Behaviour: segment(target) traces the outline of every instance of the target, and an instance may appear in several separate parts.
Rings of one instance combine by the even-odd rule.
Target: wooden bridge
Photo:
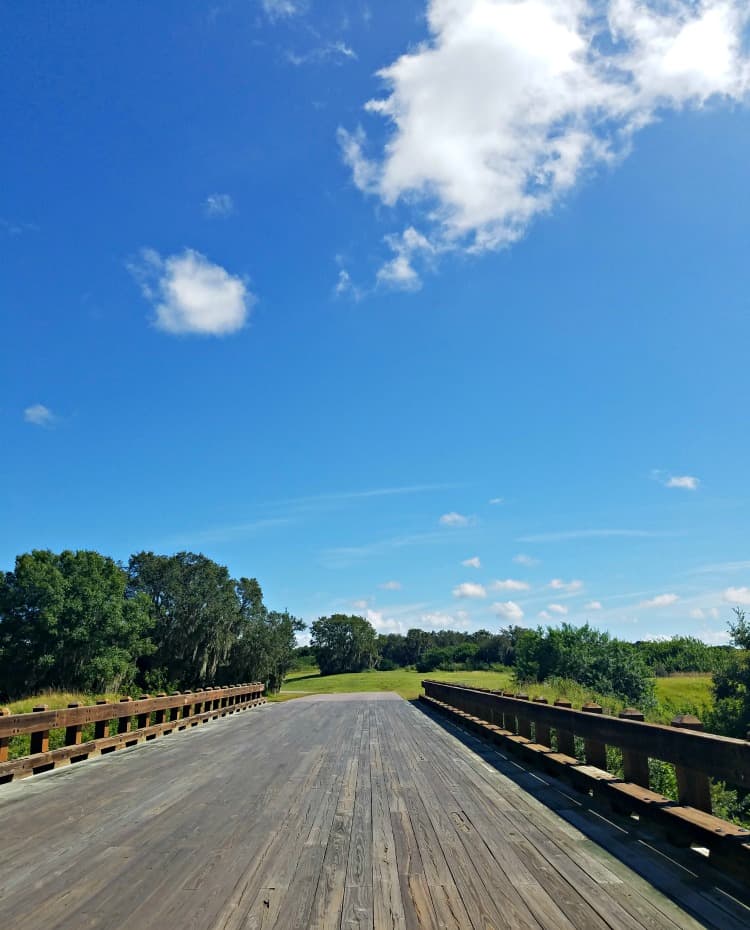
[[[413,705],[390,693],[311,696],[235,714],[259,702],[246,685],[228,696],[219,692],[145,700],[121,711],[117,734],[100,736],[123,748],[95,759],[0,786],[0,927],[4,930],[272,930],[413,930],[425,928],[460,930],[692,930],[700,927],[733,930],[750,927],[750,911],[741,899],[742,889],[688,850],[679,851],[625,816],[602,814],[593,796],[523,762],[499,741],[478,740],[480,692]],[[66,746],[54,751],[38,736],[31,762],[0,762],[0,777],[30,773],[85,754],[76,717],[42,717],[36,727],[66,726]],[[174,735],[128,748],[155,726]],[[0,744],[19,728],[0,718]],[[89,709],[101,726],[108,709]],[[207,726],[191,726],[195,717],[214,720]]]

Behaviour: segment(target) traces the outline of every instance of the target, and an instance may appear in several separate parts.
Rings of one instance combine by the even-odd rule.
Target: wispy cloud
[[[225,217],[230,215],[234,212],[235,206],[232,198],[229,194],[223,193],[215,193],[207,196],[204,202],[203,207],[205,215],[210,218]]]
[[[308,64],[331,62],[340,64],[346,61],[356,61],[359,57],[354,50],[344,42],[339,40],[322,45],[301,53],[291,51],[287,52],[286,58],[293,65],[298,67]]]
[[[527,567],[533,567],[540,564],[540,560],[527,554],[520,553],[513,557],[513,562]]]
[[[379,585],[382,590],[389,591],[400,591],[403,587],[402,583],[396,580],[390,580]]]
[[[674,593],[665,593],[643,601],[638,604],[638,607],[647,609],[654,608],[662,608],[670,606],[674,604],[680,599],[678,595]]]
[[[454,511],[442,515],[439,520],[440,525],[450,527],[465,527],[469,525],[473,522],[473,518]]]
[[[441,544],[446,542],[446,535],[438,531],[430,533],[415,534],[392,537],[356,546],[350,546],[334,547],[323,550],[320,554],[321,561],[327,568],[345,568],[364,559],[369,559],[391,551],[421,545]]]
[[[553,578],[549,583],[549,587],[554,590],[572,594],[579,592],[583,587],[583,582],[577,578],[567,582],[559,578]]]
[[[307,8],[307,4],[306,0],[261,0],[261,4],[268,17],[272,20],[287,18],[303,13]]]
[[[564,616],[568,614],[569,611],[567,607],[558,603],[552,603],[547,605],[547,609],[553,614],[560,616]]]
[[[688,490],[697,490],[701,481],[695,476],[684,475],[682,476],[671,476],[666,480],[665,485],[668,488],[676,488]]]
[[[242,278],[231,274],[222,267],[209,261],[203,254],[191,249],[164,258],[152,249],[143,249],[139,261],[130,263],[128,267],[140,286],[144,297],[152,303],[155,313],[155,327],[171,334],[187,334],[222,336],[236,332],[244,327],[256,299]]]
[[[254,536],[264,531],[292,524],[294,522],[292,518],[268,518],[181,532],[161,542],[164,547],[189,546],[204,544],[220,544]]]
[[[23,413],[25,422],[38,426],[46,428],[52,427],[56,423],[57,418],[50,408],[40,403],[37,403],[25,408]]]
[[[677,534],[668,532],[634,529],[582,529],[528,534],[517,538],[517,542],[529,542],[536,543],[559,542],[582,539],[592,539],[616,537],[633,538],[657,538],[670,537]]]
[[[461,565],[465,567],[470,567],[478,569],[481,568],[481,562],[480,557],[476,556],[474,557],[468,558],[462,561]]]
[[[530,589],[530,585],[525,581],[513,579],[506,579],[502,580],[496,580],[491,583],[490,589],[494,591],[527,591]]]
[[[469,582],[465,582],[454,587],[452,593],[454,597],[459,598],[479,599],[487,597],[487,593],[485,588],[482,584]]]
[[[592,600],[584,605],[584,609],[588,610],[595,611],[601,610],[603,605],[600,601],[596,600]]]
[[[490,499],[488,503],[495,506],[504,504],[504,498],[500,497],[496,497],[491,499]]]
[[[385,487],[370,489],[325,492],[293,498],[282,499],[272,503],[284,505],[299,505],[343,502],[393,496],[426,493],[437,491],[456,489],[457,485],[448,483],[434,483],[432,484],[425,484]]]

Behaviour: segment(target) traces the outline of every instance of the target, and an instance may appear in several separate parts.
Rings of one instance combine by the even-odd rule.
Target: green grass
[[[325,694],[364,691],[394,691],[407,700],[415,700],[421,692],[421,681],[428,677],[446,681],[472,684],[480,687],[501,689],[513,687],[511,670],[489,671],[434,672],[428,675],[407,669],[397,669],[393,671],[369,671],[326,676],[321,676],[317,670],[306,669],[296,672],[291,672],[285,681],[281,694],[270,698],[285,700],[307,693]]]
[[[474,685],[485,688],[516,690],[511,668],[492,671],[461,671],[453,672],[435,671],[426,675],[406,668],[392,671],[369,671],[321,677],[317,669],[308,667],[290,673],[283,686],[281,694],[268,697],[272,700],[284,701],[307,693],[324,694],[363,691],[395,691],[407,700],[414,700],[421,692],[421,681],[425,678]],[[674,716],[681,713],[693,713],[703,719],[712,705],[711,675],[685,675],[656,679],[657,706],[646,711],[646,719],[655,722],[669,723]],[[574,682],[560,681],[533,685],[527,689],[530,697],[543,696],[551,702],[559,698],[570,700],[574,708],[579,708],[587,701],[600,702],[606,713],[615,714],[625,708],[625,703],[583,687]]]

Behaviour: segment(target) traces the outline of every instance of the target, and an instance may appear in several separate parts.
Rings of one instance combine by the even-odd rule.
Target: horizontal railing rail
[[[0,783],[50,770],[58,765],[76,762],[192,726],[263,703],[265,686],[261,683],[247,683],[219,688],[210,688],[152,696],[145,694],[136,699],[126,697],[116,702],[99,701],[94,705],[70,704],[65,708],[51,709],[41,704],[28,713],[12,714],[8,708],[0,708]],[[8,758],[12,738],[29,735],[29,753],[13,759]],[[64,744],[50,750],[50,734],[57,731]],[[83,741],[84,728],[93,725],[93,738]],[[112,723],[116,732],[111,733]]]
[[[457,715],[484,736],[505,744],[546,769],[569,779],[580,789],[605,798],[618,812],[654,817],[667,826],[670,840],[683,844],[702,844],[721,855],[729,852],[733,866],[739,856],[746,874],[750,874],[750,830],[713,816],[711,780],[717,780],[744,791],[750,790],[750,742],[703,732],[701,721],[690,715],[675,717],[670,726],[644,722],[643,714],[631,707],[616,717],[604,714],[601,706],[591,702],[576,711],[566,699],[550,704],[544,699],[426,679],[422,683],[427,701],[438,709]],[[648,761],[653,759],[673,766],[678,798],[669,798],[651,790],[651,768]],[[620,750],[621,762],[613,773],[608,762],[608,747]]]

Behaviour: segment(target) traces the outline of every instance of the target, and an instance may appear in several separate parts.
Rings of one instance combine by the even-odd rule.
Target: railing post
[[[600,741],[592,738],[585,738],[584,743],[586,764],[604,770],[607,768],[607,764],[606,745]],[[591,714],[602,714],[603,710],[602,706],[593,702],[586,702],[582,708],[583,712]]]
[[[80,745],[82,741],[82,724],[71,724],[66,727],[65,736],[65,746],[71,746]],[[82,706],[80,702],[72,702],[67,705],[69,709],[74,709]]]
[[[503,729],[504,729],[511,733],[516,733],[516,721],[515,712],[509,711],[503,711]],[[503,697],[514,697],[513,692],[503,691]]]
[[[118,734],[124,734],[130,732],[131,726],[131,719],[129,715],[127,716],[118,716],[117,729]],[[129,697],[125,697],[120,699],[119,703],[124,704],[130,703],[132,699]]]
[[[622,749],[624,780],[648,789],[650,785],[648,757],[644,754],[636,751]],[[643,713],[634,708],[627,708],[618,714],[619,718],[624,719],[643,722],[645,718]]]
[[[100,720],[95,722],[94,738],[97,740],[109,737],[109,720]],[[109,704],[107,700],[96,700],[96,705],[104,705]]]
[[[678,799],[680,804],[696,808],[711,813],[712,807],[709,776],[704,773],[687,767],[674,765],[678,789]],[[675,717],[670,724],[674,727],[696,731],[703,731],[703,725],[699,718],[689,714]]]
[[[148,727],[150,723],[150,713],[140,713],[137,718],[137,727],[139,730]],[[139,700],[149,700],[151,695],[145,694],[141,694]]]
[[[556,728],[557,744],[557,752],[571,757],[575,757],[575,747],[574,736],[572,732],[564,729]],[[563,699],[558,699],[554,701],[554,706],[568,709],[572,708],[572,704],[569,700]]]
[[[176,706],[171,708],[170,707],[169,722],[175,722],[179,719],[180,708]],[[180,691],[174,691],[170,693],[170,696],[180,696]]]
[[[518,714],[518,734],[530,740],[531,738],[531,721],[528,716],[523,715],[522,709],[519,709]],[[515,699],[525,701],[529,701],[529,695],[526,693],[518,693]]]
[[[165,723],[166,719],[166,708],[162,708],[155,711],[154,715],[155,719],[155,724],[157,725]],[[156,695],[157,698],[164,698],[168,696],[165,692],[161,692]]]
[[[537,722],[536,721],[534,729],[535,733],[534,738],[536,743],[547,747],[551,747],[550,725]],[[533,698],[533,702],[539,704],[548,704],[548,699],[538,696]]]
[[[49,751],[49,729],[31,732],[30,741],[30,754],[45,753]],[[33,708],[33,713],[44,712],[48,710],[47,705],[40,705]]]
[[[182,719],[188,719],[192,714],[193,706],[191,702],[184,705],[182,712]],[[183,692],[183,695],[189,695],[193,693],[189,690]]]
[[[4,762],[8,760],[9,747],[9,737],[2,737],[0,740],[0,762]],[[8,716],[12,715],[9,707],[0,707],[0,717]]]

